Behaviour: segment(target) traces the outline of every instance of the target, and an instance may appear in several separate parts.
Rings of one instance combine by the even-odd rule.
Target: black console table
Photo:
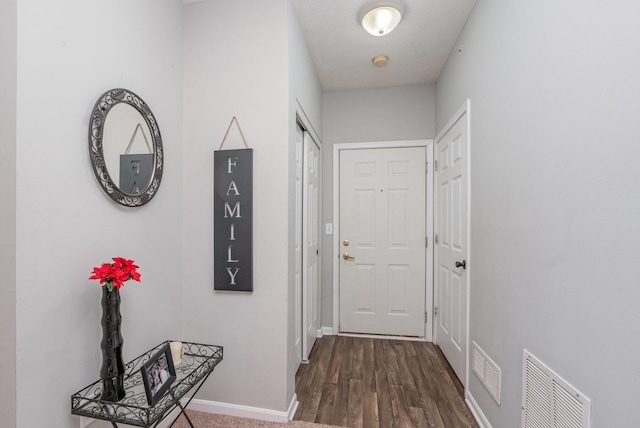
[[[176,407],[180,408],[180,412],[172,424],[181,414],[185,415],[190,426],[194,428],[192,423],[185,412],[185,409],[208,377],[223,358],[223,348],[219,346],[183,342],[184,356],[181,363],[175,366],[176,378],[167,392],[153,405],[148,404],[140,370],[145,362],[149,361],[167,342],[163,342],[125,365],[125,373],[124,380],[126,395],[123,399],[117,402],[101,401],[100,397],[102,392],[102,380],[97,381],[84,388],[71,396],[71,413],[82,416],[110,421],[114,428],[118,428],[118,423],[142,427],[157,427]],[[184,405],[180,401],[190,390],[197,386]]]

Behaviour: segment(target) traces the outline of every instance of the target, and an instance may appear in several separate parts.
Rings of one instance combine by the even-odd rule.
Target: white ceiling
[[[459,35],[476,0],[401,0],[405,10],[402,20],[398,27],[386,36],[376,37],[367,33],[357,21],[361,8],[376,4],[384,4],[386,1],[362,0],[293,0],[293,4],[305,36],[319,79],[324,90],[337,90],[421,84],[435,82]],[[374,67],[371,61],[376,54],[389,56],[389,64],[383,68]]]

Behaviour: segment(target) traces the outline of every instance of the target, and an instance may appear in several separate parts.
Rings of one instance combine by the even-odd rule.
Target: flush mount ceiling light
[[[396,4],[383,4],[377,3],[373,7],[366,8],[360,12],[360,21],[364,29],[371,34],[375,36],[382,36],[388,34],[399,24],[402,18],[402,8]]]

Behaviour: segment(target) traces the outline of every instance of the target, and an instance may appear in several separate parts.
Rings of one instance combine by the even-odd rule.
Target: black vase
[[[111,291],[108,291],[107,286],[102,286],[103,292],[101,301],[102,309],[102,315],[101,322],[103,334],[101,343],[102,359],[102,366],[100,371],[100,375],[103,385],[103,391],[101,396],[101,400],[113,402],[118,401],[125,397],[124,380],[124,366],[122,355],[123,338],[121,334],[120,296],[117,288],[113,287]]]

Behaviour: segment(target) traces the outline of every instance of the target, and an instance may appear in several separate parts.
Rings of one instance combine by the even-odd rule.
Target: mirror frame
[[[120,204],[129,207],[141,206],[150,201],[157,192],[161,181],[163,168],[163,150],[161,134],[155,117],[145,102],[133,92],[126,89],[117,88],[107,91],[101,95],[94,107],[91,116],[89,127],[89,148],[90,158],[94,173],[102,189],[111,199]],[[103,148],[103,140],[104,128],[108,113],[118,103],[125,103],[133,107],[144,119],[151,133],[154,157],[153,171],[149,182],[140,194],[134,195],[123,192],[113,180],[106,167]]]

